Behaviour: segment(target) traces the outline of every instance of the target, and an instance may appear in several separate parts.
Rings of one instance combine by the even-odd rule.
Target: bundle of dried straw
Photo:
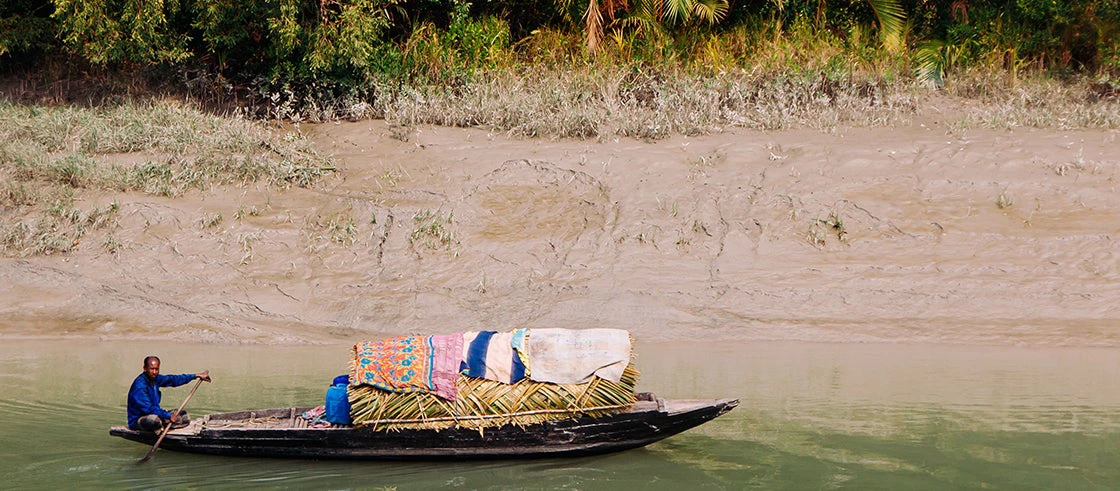
[[[425,393],[400,394],[365,386],[349,387],[352,420],[355,425],[387,430],[416,429],[441,429],[453,427],[463,427],[477,429],[513,424],[520,426],[582,415],[598,416],[617,413],[628,409],[636,400],[634,390],[640,373],[631,364],[626,367],[619,383],[596,377],[589,383],[564,385],[536,382],[526,379],[510,384],[460,375],[458,379],[458,398],[452,403],[433,394]]]

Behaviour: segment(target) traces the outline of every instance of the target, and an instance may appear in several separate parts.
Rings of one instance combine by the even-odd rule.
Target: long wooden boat
[[[327,459],[414,460],[517,458],[531,458],[593,455],[641,447],[697,426],[726,413],[739,405],[739,400],[664,400],[650,394],[641,394],[640,400],[627,411],[604,417],[578,417],[522,426],[507,425],[480,430],[463,428],[387,431],[366,427],[340,427],[310,428],[300,415],[309,408],[298,407],[212,414],[199,418],[186,427],[169,431],[161,445],[161,449],[219,455]],[[110,428],[110,435],[150,445],[154,444],[158,434],[118,426]]]

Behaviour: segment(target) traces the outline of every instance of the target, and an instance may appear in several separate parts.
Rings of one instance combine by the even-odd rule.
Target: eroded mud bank
[[[696,338],[854,342],[885,341],[1054,346],[1120,346],[1120,196],[1116,189],[1120,150],[1116,131],[996,130],[949,131],[932,120],[920,118],[909,128],[764,133],[745,131],[651,142],[629,140],[563,141],[512,139],[475,129],[391,128],[379,121],[303,126],[321,152],[334,155],[341,171],[312,190],[218,188],[172,200],[136,194],[83,196],[89,202],[117,201],[120,206],[119,251],[111,255],[92,238],[71,256],[0,260],[0,337],[168,338],[194,341],[292,343],[514,326],[619,327],[649,341]]]

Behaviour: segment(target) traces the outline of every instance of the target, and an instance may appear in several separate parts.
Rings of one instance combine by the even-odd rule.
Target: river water
[[[52,340],[5,340],[0,347],[0,471],[5,489],[92,488],[218,488],[279,487],[329,489],[716,489],[767,488],[939,489],[960,488],[1030,489],[1116,489],[1120,484],[1120,351],[1112,349],[1048,349],[876,344],[747,343],[691,343],[637,344],[640,389],[675,398],[740,398],[741,407],[710,423],[642,449],[591,458],[453,463],[375,463],[214,457],[161,451],[147,464],[135,464],[149,447],[108,436],[107,427],[124,423],[125,392],[146,354],[159,354],[165,374],[210,369],[215,383],[203,385],[188,404],[192,414],[255,408],[319,404],[332,377],[345,372],[348,346],[233,346]],[[164,389],[164,407],[177,407],[190,388]]]

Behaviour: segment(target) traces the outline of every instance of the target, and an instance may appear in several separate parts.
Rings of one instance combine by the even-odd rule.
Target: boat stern
[[[109,430],[109,435],[119,437],[128,440],[146,444],[154,444],[158,437],[158,433],[147,431],[132,430],[125,426],[112,426]],[[200,429],[196,422],[192,422],[187,427],[170,430],[165,438],[165,444],[192,435],[197,434]]]
[[[141,443],[154,443],[158,436],[155,433],[142,431],[132,430],[124,426],[114,426],[109,429],[110,436],[116,436],[124,439]]]

